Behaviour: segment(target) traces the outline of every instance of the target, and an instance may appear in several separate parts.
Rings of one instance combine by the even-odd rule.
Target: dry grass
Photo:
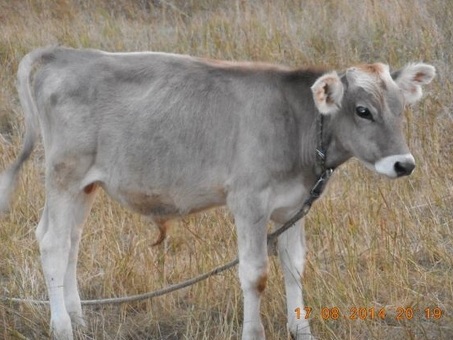
[[[409,143],[418,163],[417,171],[409,178],[392,182],[371,173],[353,161],[338,171],[326,195],[311,212],[307,221],[308,260],[304,280],[305,301],[313,310],[311,319],[312,331],[320,339],[453,339],[453,179],[450,160],[453,151],[452,126],[452,27],[453,3],[448,0],[370,1],[349,0],[327,1],[229,1],[211,0],[191,1],[23,0],[18,1],[0,0],[0,169],[13,160],[19,148],[23,128],[21,111],[14,87],[15,75],[20,58],[35,47],[57,43],[77,47],[91,47],[114,51],[157,50],[229,59],[270,61],[294,66],[320,64],[343,68],[358,62],[381,61],[399,67],[410,61],[426,61],[437,66],[438,77],[426,90],[427,94],[417,107],[406,111]],[[134,294],[156,289],[206,271],[234,257],[236,250],[234,225],[228,212],[222,209],[186,218],[174,225],[164,246],[150,248],[157,234],[145,221],[121,208],[102,194],[98,198],[85,229],[80,258],[79,280],[82,297],[86,299]],[[230,271],[185,290],[149,301],[116,307],[85,307],[89,328],[77,334],[80,339],[233,339],[240,337],[242,302],[236,271]],[[46,299],[34,231],[44,202],[42,178],[42,150],[38,150],[24,169],[10,215],[0,221],[0,295]],[[36,339],[48,337],[48,307],[0,303],[0,339]],[[269,286],[265,293],[262,314],[269,339],[286,339],[286,321],[281,273],[273,258]],[[385,308],[388,314],[384,320],[322,319],[321,308],[336,306],[348,315],[350,307]],[[411,307],[418,312],[412,320],[396,320],[397,307]],[[440,319],[426,318],[422,310],[438,306],[445,313]]]

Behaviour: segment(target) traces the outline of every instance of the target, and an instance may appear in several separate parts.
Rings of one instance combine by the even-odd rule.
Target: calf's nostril
[[[411,162],[396,162],[394,165],[394,169],[398,177],[410,175],[414,169],[415,168],[415,164]]]

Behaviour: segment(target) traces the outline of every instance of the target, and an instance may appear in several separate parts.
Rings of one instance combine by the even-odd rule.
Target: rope
[[[85,300],[81,301],[81,305],[97,305],[118,304],[127,303],[149,299],[167,294],[177,290],[179,290],[192,285],[206,279],[211,276],[216,275],[235,266],[239,261],[237,257],[236,259],[222,266],[216,268],[208,272],[193,278],[177,284],[174,284],[156,291],[130,296],[115,298],[110,298],[94,300]],[[28,299],[10,298],[2,298],[2,300],[19,303],[42,304],[49,304],[49,301]]]

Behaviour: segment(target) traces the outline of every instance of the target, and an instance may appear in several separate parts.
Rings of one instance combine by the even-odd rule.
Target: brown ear
[[[427,84],[431,82],[435,75],[436,71],[434,67],[428,64],[421,63],[407,64],[403,69],[397,71],[392,75],[394,79],[398,86],[402,89],[404,97],[409,104],[415,103],[417,101],[422,97],[422,90],[421,86]]]
[[[333,114],[339,110],[343,97],[344,91],[344,87],[342,82],[337,73],[335,71],[330,73],[325,74],[318,78],[311,88],[313,94],[313,98],[316,106],[321,114]]]

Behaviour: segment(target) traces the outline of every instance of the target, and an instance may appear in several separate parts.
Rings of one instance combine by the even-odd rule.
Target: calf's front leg
[[[304,223],[302,219],[281,235],[278,239],[278,252],[282,269],[284,274],[285,288],[286,292],[288,323],[288,328],[292,338],[299,340],[309,340],[313,339],[311,335],[303,299],[301,279],[303,273],[305,261],[305,246]]]
[[[243,205],[237,209],[232,209],[235,219],[235,223],[237,228],[239,259],[239,277],[243,294],[244,303],[243,318],[243,327],[242,340],[258,340],[265,339],[264,328],[261,321],[260,312],[260,306],[261,296],[266,286],[268,271],[267,241],[266,232],[267,218],[263,217],[265,215],[249,214],[247,211],[253,211],[253,207],[248,207],[252,210]]]

